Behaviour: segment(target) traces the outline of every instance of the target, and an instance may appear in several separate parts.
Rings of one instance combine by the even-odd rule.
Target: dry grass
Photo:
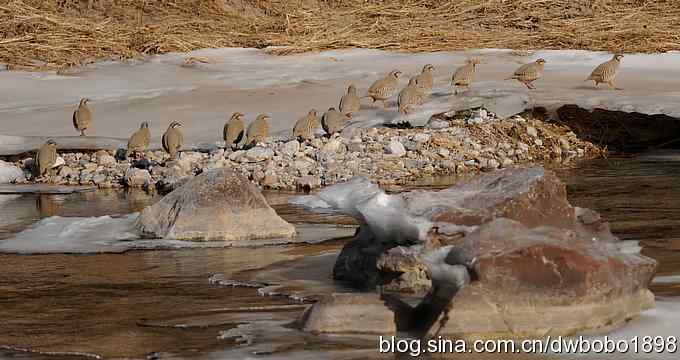
[[[659,52],[680,49],[680,7],[677,0],[467,0],[447,1],[425,0],[93,0],[90,7],[87,0],[0,0],[0,61],[18,67],[57,67],[82,63],[104,57],[133,57],[145,54],[187,51],[200,48],[239,46],[260,47],[271,45],[285,45],[286,49],[275,49],[275,53],[282,54],[352,47],[415,51],[451,50],[486,47],[524,49],[540,48],[561,49],[565,48],[636,52]]]

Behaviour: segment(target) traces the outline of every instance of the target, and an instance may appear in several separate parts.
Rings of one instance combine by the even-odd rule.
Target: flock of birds
[[[246,129],[243,113],[235,112],[224,126],[223,135],[224,145],[235,149],[263,142],[268,135],[270,116],[261,113]],[[397,110],[403,114],[407,114],[415,107],[423,104],[427,95],[431,92],[434,84],[434,65],[426,64],[418,75],[412,77],[406,86],[397,94]],[[361,108],[361,100],[354,85],[349,85],[346,92],[340,100],[338,109],[331,107],[321,117],[320,125],[329,136],[342,130],[348,119]],[[379,101],[387,108],[387,101],[397,93],[401,71],[393,70],[382,78],[375,81],[368,89],[364,98],[370,98],[374,104]],[[585,81],[593,81],[596,87],[603,82],[613,89],[617,89],[614,82],[623,54],[617,53],[608,61],[597,66]],[[522,83],[529,89],[535,89],[533,82],[542,77],[546,60],[539,58],[533,62],[520,66],[507,80],[514,79]],[[293,138],[302,141],[313,139],[319,124],[318,113],[313,108],[304,116],[297,120],[293,129]],[[162,136],[162,146],[171,159],[175,159],[184,142],[181,122],[173,121]],[[456,69],[450,81],[456,95],[461,88],[470,89],[479,60],[470,58],[466,64]],[[56,162],[57,156],[57,143],[50,138],[38,151],[36,158],[37,169],[40,177],[46,175]],[[140,127],[128,140],[126,156],[135,156],[147,150],[151,136],[147,122],[143,122]],[[73,115],[73,125],[82,137],[93,122],[92,113],[88,106],[89,99],[83,97]],[[245,143],[240,145],[245,137]]]

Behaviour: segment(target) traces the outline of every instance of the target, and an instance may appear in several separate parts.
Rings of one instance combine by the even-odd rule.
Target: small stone
[[[107,151],[101,150],[96,152],[95,156],[97,164],[103,166],[110,166],[116,163],[116,160],[114,156],[110,155]]]
[[[245,157],[246,151],[244,150],[240,150],[230,153],[228,157],[229,159],[230,160],[236,162],[240,162],[240,159],[244,157]]]
[[[431,118],[428,122],[425,127],[429,129],[438,130],[444,129],[449,127],[450,123],[447,121],[441,119]]]
[[[310,145],[314,148],[319,149],[323,146],[323,141],[319,138],[315,138],[310,141]]]
[[[446,158],[449,157],[450,153],[450,151],[448,149],[442,148],[438,150],[438,154],[442,157]]]
[[[107,176],[103,174],[99,173],[92,177],[92,182],[97,185],[103,184],[106,180]]]
[[[134,168],[130,168],[126,173],[124,179],[125,183],[130,187],[142,187],[147,186],[151,183],[152,179],[151,174],[146,170],[138,169]]]
[[[538,137],[538,133],[536,128],[532,126],[527,126],[526,130],[528,135],[535,138]]]
[[[312,189],[317,188],[321,186],[321,182],[319,178],[310,175],[299,177],[296,183],[296,185],[299,190],[308,191]]]
[[[501,164],[503,167],[507,167],[513,165],[514,161],[512,159],[508,158],[503,158],[501,162]]]
[[[540,139],[535,139],[534,143],[536,144],[534,145],[540,146],[544,145],[543,144],[542,140]]]
[[[257,181],[255,182],[260,182],[265,178],[265,174],[263,171],[259,170],[253,172],[253,180]]]
[[[268,160],[274,156],[274,152],[271,148],[259,147],[254,147],[246,151],[245,158],[251,162],[258,162]]]
[[[519,142],[518,145],[519,149],[523,151],[524,152],[528,151],[529,150],[529,146],[526,144],[522,142]]]
[[[566,151],[570,150],[570,145],[568,140],[564,138],[560,138],[559,140],[561,148]]]
[[[286,156],[288,157],[292,157],[299,151],[300,147],[300,145],[298,141],[294,140],[292,141],[286,142],[281,149],[281,153]]]
[[[265,172],[264,177],[262,181],[262,186],[273,187],[279,180],[277,174],[273,172],[269,171]]]
[[[423,133],[418,133],[413,137],[413,141],[420,144],[425,143],[429,141],[431,137],[429,134]]]
[[[402,143],[395,139],[392,139],[389,143],[387,147],[387,152],[398,157],[402,157],[406,154],[406,150],[404,147]]]

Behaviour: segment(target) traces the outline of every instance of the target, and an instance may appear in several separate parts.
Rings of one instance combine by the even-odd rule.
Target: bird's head
[[[269,115],[263,114],[261,114],[257,116],[256,121],[267,121],[271,120],[271,117]]]
[[[423,67],[422,71],[423,73],[427,72],[431,72],[434,71],[434,66],[431,64],[427,64]]]
[[[90,99],[88,98],[81,98],[80,103],[80,105],[87,105],[88,102],[89,104]]]
[[[46,143],[47,144],[53,146],[55,146],[56,148],[57,144],[56,141],[52,139],[48,139]]]
[[[171,123],[170,127],[173,128],[181,128],[183,126],[180,122],[174,121],[176,122]]]
[[[419,81],[418,82],[418,77],[416,76],[414,76],[409,79],[409,85],[417,85]]]
[[[393,70],[389,73],[389,76],[394,78],[397,79],[402,75],[402,72],[399,70],[395,70],[397,69]]]
[[[625,56],[621,53],[617,53],[612,57],[617,61],[621,61],[621,59]]]
[[[467,60],[468,63],[473,65],[474,66],[480,64],[480,62],[481,62],[479,58],[471,58]]]
[[[141,123],[140,128],[147,128],[149,127],[149,123],[146,121],[145,121]]]
[[[356,95],[357,91],[357,90],[354,84],[350,84],[347,89],[347,93],[349,94]]]
[[[329,113],[331,111],[336,111],[335,107],[329,107],[328,109]]]
[[[535,61],[538,64],[542,65],[546,63],[546,60],[542,58],[540,58]]]
[[[240,120],[244,120],[243,119],[245,115],[243,113],[239,112],[234,112],[231,116],[230,121]]]
[[[311,109],[308,113],[308,115],[312,117],[316,117],[317,115],[317,111],[315,109]]]

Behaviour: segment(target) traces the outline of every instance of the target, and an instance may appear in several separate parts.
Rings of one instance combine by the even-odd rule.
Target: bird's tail
[[[504,79],[505,80],[509,80],[518,78],[515,76],[517,75],[513,75],[509,77]]]

